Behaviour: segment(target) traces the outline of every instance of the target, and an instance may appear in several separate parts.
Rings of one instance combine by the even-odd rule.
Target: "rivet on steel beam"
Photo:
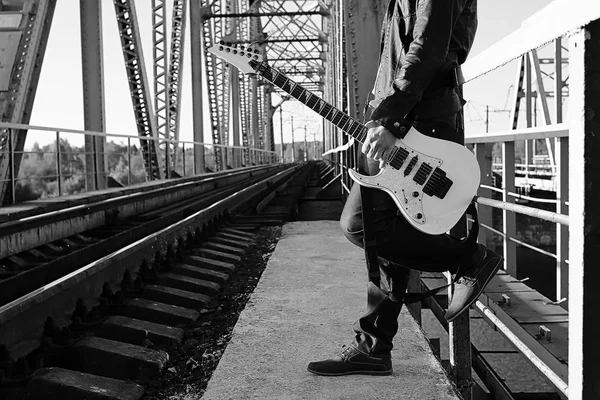
[[[511,303],[511,299],[510,296],[506,295],[507,294],[502,294],[502,300],[501,298],[500,304],[504,304],[509,307],[510,307]]]
[[[539,335],[541,339],[545,339],[547,342],[551,342],[552,337],[551,334],[551,330],[543,325],[540,325],[539,330]]]

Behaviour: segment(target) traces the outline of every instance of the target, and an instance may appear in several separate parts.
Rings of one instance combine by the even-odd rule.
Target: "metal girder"
[[[134,114],[139,136],[150,138],[158,138],[156,122],[153,112],[141,43],[141,40],[134,0],[114,0],[117,22],[132,101]],[[164,171],[159,165],[156,140],[148,140],[140,139],[145,169],[149,180],[164,178]]]
[[[262,17],[287,16],[289,17],[302,16],[310,16],[317,15],[326,16],[329,14],[324,11],[299,11],[295,12],[261,12],[255,13],[251,12],[247,13],[240,13],[218,14],[210,14],[206,17],[213,18],[239,18]]]
[[[172,14],[172,19],[169,70],[168,68],[168,98],[169,120],[168,124],[169,132],[169,137],[174,140],[179,140],[179,128],[181,101],[181,90],[183,71],[184,49],[187,6],[187,0],[174,0]],[[173,151],[171,156],[172,168],[175,168],[177,161],[177,152]]]
[[[379,46],[372,44],[379,43],[378,39],[386,6],[382,3],[372,3],[356,0],[346,0],[345,14],[346,26],[349,40],[346,41],[346,52],[347,56],[346,65],[348,69],[349,103],[350,114],[354,117],[362,119],[362,115],[368,96],[374,83],[377,70],[376,65],[379,55]]]
[[[34,99],[56,4],[56,0],[24,0],[3,8],[4,20],[6,24],[0,33],[0,43],[3,49],[1,62],[3,67],[0,91],[0,109],[2,113],[2,121],[8,122],[28,124],[30,119]],[[18,174],[27,132],[3,130],[0,133],[0,205],[6,200],[14,202],[14,181]]]
[[[105,108],[103,50],[102,31],[102,2],[92,2],[85,0],[80,0],[80,17],[83,93],[84,131],[105,132]],[[107,188],[106,154],[105,149],[106,138],[101,136],[85,135],[85,176],[86,190],[90,191]]]
[[[152,25],[154,89],[154,97],[155,117],[156,131],[159,137],[163,139],[170,139],[169,135],[170,109],[167,104],[167,73],[168,69],[167,56],[166,21],[166,8],[164,0],[152,0]],[[160,141],[159,145],[161,152],[165,157],[163,168],[165,168],[165,175],[169,178],[170,164],[170,144],[166,141]]]
[[[227,133],[229,122],[229,67],[225,62],[208,52],[213,43],[226,37],[228,20],[216,19],[205,19],[203,20],[205,63],[205,67],[208,90],[212,136],[212,142],[216,145],[226,145],[228,141]],[[216,0],[209,3],[209,1],[203,1],[203,16],[211,14],[211,10],[218,12],[225,10],[225,12],[229,11],[231,7],[231,1],[237,0]],[[213,149],[215,158],[214,162],[216,171],[224,169],[223,153],[219,147]]]
[[[324,39],[321,37],[296,37],[288,36],[286,37],[280,37],[269,39],[264,39],[260,40],[260,44],[283,43],[292,43],[315,42],[322,42]],[[241,40],[236,43],[244,44],[253,43],[253,40]]]

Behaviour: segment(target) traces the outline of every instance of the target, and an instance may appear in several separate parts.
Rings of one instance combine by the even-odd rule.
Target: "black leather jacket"
[[[386,125],[385,121],[408,117],[411,120],[427,119],[444,116],[455,113],[461,109],[464,102],[457,94],[455,89],[444,83],[448,72],[465,61],[471,48],[477,28],[477,0],[391,0],[382,26],[380,58],[377,76],[373,91],[374,98],[369,104],[374,109],[371,119],[380,121]]]

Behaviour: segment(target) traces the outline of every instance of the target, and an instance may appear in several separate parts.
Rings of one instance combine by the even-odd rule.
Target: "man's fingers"
[[[370,143],[366,141],[362,144],[361,150],[363,154],[367,154],[367,151],[368,153],[370,147]]]

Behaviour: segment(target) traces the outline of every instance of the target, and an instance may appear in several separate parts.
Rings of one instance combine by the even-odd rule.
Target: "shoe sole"
[[[494,267],[492,272],[482,286],[482,288],[476,296],[474,296],[473,300],[465,305],[459,312],[457,312],[455,316],[450,319],[446,318],[447,322],[452,322],[466,310],[468,310],[471,306],[481,295],[489,283],[497,273],[504,261],[503,257],[499,257],[498,261]]]
[[[361,375],[370,375],[379,376],[392,375],[393,370],[383,371],[367,371],[357,370],[339,373],[331,373],[321,372],[313,370],[307,368],[307,371],[317,375],[326,376],[340,376],[360,374]]]

